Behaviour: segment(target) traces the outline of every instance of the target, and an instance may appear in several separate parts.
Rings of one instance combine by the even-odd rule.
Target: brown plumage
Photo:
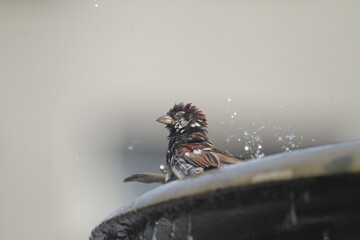
[[[166,175],[156,175],[156,179],[152,173],[152,175],[142,174],[136,174],[126,179],[126,181],[136,181],[148,183],[151,182],[168,182],[190,176],[200,174],[207,170],[221,167],[225,165],[237,163],[241,161],[242,159],[234,155],[219,150],[210,140],[207,135],[207,124],[205,115],[198,108],[191,104],[186,104],[180,103],[171,108],[167,114],[156,120],[159,122],[165,124],[170,133],[168,137],[169,141],[167,157],[166,156],[167,171]]]

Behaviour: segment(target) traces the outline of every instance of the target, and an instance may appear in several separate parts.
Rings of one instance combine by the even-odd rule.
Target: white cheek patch
[[[174,127],[178,133],[180,131],[181,133],[185,130],[181,128],[183,128],[183,127],[180,122],[176,122],[174,126]]]
[[[176,122],[174,126],[176,130],[181,132],[182,134],[185,130],[184,128],[189,122],[183,119],[182,119],[180,120],[177,122]]]
[[[191,155],[189,154],[191,153],[187,152],[186,151],[185,156],[189,157]]]
[[[181,119],[180,124],[181,128],[186,126],[189,122],[183,119]]]

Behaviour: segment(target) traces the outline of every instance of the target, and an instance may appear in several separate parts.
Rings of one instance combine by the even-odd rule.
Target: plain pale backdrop
[[[166,131],[155,119],[165,113],[176,101],[192,102],[201,108],[208,116],[210,136],[221,148],[240,154],[244,153],[245,135],[266,125],[268,129],[261,134],[263,150],[266,154],[282,151],[292,143],[279,141],[279,136],[294,135],[297,148],[360,138],[360,99],[359,95],[360,61],[360,1],[129,1],[107,0],[59,1],[2,1],[0,3],[0,239],[87,239],[92,228],[107,214],[157,185],[123,184],[121,179],[134,172],[157,171],[164,160],[166,149]]]

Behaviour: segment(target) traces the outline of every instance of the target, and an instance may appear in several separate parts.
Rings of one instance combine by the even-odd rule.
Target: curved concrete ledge
[[[255,160],[228,166],[219,170],[210,171],[200,176],[177,181],[160,186],[146,193],[129,204],[113,212],[94,228],[90,236],[90,240],[111,239],[136,239],[140,238],[169,239],[217,239],[221,236],[227,239],[256,239],[264,233],[270,240],[273,232],[278,240],[300,230],[309,234],[328,234],[336,226],[350,226],[352,220],[358,220],[359,214],[352,204],[360,201],[360,163],[360,141],[355,141],[321,146],[268,156],[259,160]],[[343,228],[336,228],[337,233],[346,232]],[[349,201],[347,207],[343,209],[344,201]],[[330,191],[337,191],[336,197]],[[343,224],[338,223],[339,218]],[[344,195],[346,199],[341,200]]]

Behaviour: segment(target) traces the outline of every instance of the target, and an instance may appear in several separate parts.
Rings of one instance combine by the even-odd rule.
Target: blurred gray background
[[[107,214],[157,185],[124,184],[121,179],[133,173],[147,171],[158,171],[165,158],[167,131],[154,119],[166,113],[173,104],[181,101],[194,103],[207,114],[211,139],[221,148],[249,158],[279,152],[290,151],[305,147],[360,138],[359,88],[360,64],[360,1],[178,1],[130,1],[108,0],[58,1],[1,1],[0,9],[0,239],[87,239],[92,228]]]

